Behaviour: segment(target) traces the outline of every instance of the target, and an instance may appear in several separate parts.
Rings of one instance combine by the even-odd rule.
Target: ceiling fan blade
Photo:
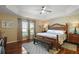
[[[41,10],[40,14],[44,13],[42,12]]]
[[[53,12],[50,10],[44,10],[47,12]]]
[[[39,13],[42,14],[42,12]]]

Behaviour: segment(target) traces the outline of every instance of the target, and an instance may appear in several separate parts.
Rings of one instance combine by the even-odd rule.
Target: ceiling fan
[[[47,6],[42,6],[40,14],[47,13],[51,13],[52,11],[51,10],[47,10],[46,7]]]

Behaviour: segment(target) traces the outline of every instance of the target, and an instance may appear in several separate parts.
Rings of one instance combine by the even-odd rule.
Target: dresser
[[[76,34],[70,33],[69,32],[67,41],[70,42],[79,44],[79,34]]]

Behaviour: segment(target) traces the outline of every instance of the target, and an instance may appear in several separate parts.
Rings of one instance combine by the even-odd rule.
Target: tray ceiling
[[[19,15],[25,17],[30,17],[36,19],[47,20],[48,19],[55,18],[59,17],[66,16],[79,13],[79,5],[45,5],[46,6],[46,10],[50,10],[53,12],[49,13],[40,14],[41,10],[41,8],[43,5],[7,5],[5,6],[0,6],[0,12],[4,12],[5,11],[7,13]],[[4,10],[3,11],[3,9],[4,9]],[[77,11],[77,12],[76,13],[76,11]]]

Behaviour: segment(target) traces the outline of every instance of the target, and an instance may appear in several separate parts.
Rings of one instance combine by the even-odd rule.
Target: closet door
[[[27,40],[28,38],[28,21],[22,21],[22,36],[23,40]]]

